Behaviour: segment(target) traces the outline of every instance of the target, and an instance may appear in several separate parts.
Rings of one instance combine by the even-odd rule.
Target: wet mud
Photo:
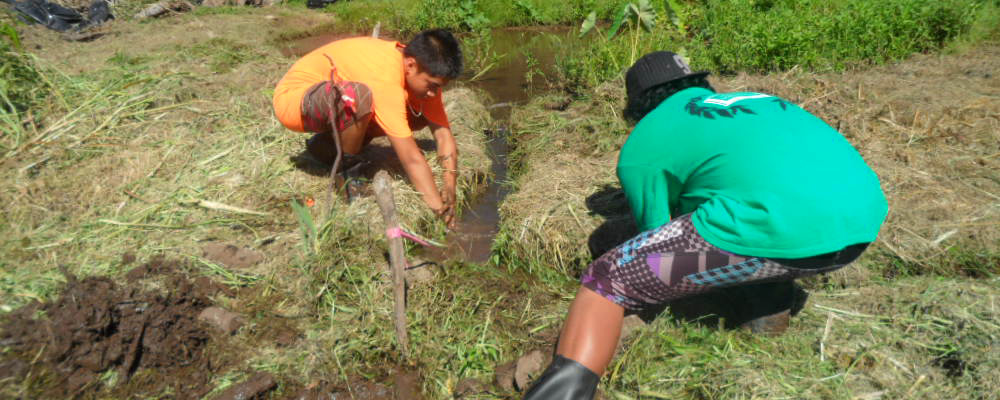
[[[277,387],[277,383],[275,379],[271,374],[263,372],[258,372],[247,380],[238,384],[232,386],[214,398],[214,400],[244,400],[261,399],[266,398],[265,395]]]
[[[12,375],[20,379],[40,379],[41,398],[70,398],[103,391],[107,383],[121,387],[132,393],[161,393],[168,389],[181,398],[197,398],[209,392],[211,378],[221,366],[216,358],[207,354],[212,336],[207,325],[196,318],[210,303],[207,294],[212,288],[199,288],[195,283],[173,272],[176,264],[160,259],[155,259],[128,274],[131,280],[152,275],[166,275],[165,291],[140,291],[137,284],[124,287],[105,277],[89,277],[81,279],[64,270],[67,282],[58,299],[47,303],[35,302],[12,312],[3,319],[0,342],[9,349],[0,360],[0,364],[12,366]]]
[[[391,371],[391,375],[382,381],[371,381],[359,379],[351,380],[347,385],[338,385],[323,381],[314,383],[286,397],[285,400],[424,400],[420,386],[421,380],[419,373],[407,371],[398,368]]]

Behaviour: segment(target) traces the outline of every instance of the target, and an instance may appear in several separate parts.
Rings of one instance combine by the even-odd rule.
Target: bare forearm
[[[457,180],[457,153],[453,152],[449,154],[446,153],[438,156],[438,162],[442,170],[442,181],[446,188],[455,188]]]
[[[403,161],[402,164],[412,184],[416,190],[422,194],[423,199],[428,206],[435,210],[439,209],[443,206],[443,201],[437,189],[431,169],[427,162],[421,156],[420,160]]]
[[[434,131],[435,137],[437,144],[438,163],[442,169],[442,180],[445,188],[453,190],[456,186],[458,170],[458,154],[456,142],[449,128],[437,127]]]

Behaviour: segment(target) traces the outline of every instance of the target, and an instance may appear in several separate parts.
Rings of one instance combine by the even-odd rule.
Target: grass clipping
[[[910,273],[957,273],[969,275],[996,273],[1000,235],[1000,115],[1000,47],[986,47],[961,55],[920,55],[899,64],[862,71],[816,75],[795,70],[782,74],[728,76],[712,81],[719,91],[759,91],[787,98],[824,119],[851,141],[879,176],[891,208],[874,251],[866,253],[866,259],[896,265]],[[515,259],[538,261],[562,271],[578,267],[595,256],[594,248],[605,249],[634,231],[615,176],[616,151],[602,152],[594,141],[623,142],[628,128],[619,122],[625,86],[620,83],[602,86],[590,100],[574,103],[563,111],[547,111],[544,98],[516,111],[514,130],[522,167],[516,180],[517,191],[508,197],[502,207],[505,235],[512,240],[511,252]]]

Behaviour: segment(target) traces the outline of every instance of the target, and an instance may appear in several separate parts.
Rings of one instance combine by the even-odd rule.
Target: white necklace
[[[423,115],[422,108],[421,106],[421,112],[418,112],[412,107],[408,101],[406,103],[407,107],[413,116],[417,117],[421,117]]]

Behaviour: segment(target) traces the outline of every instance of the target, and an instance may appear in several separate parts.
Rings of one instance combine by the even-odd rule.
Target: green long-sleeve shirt
[[[628,138],[619,156],[618,175],[640,230],[649,230],[665,224],[673,216],[691,213],[695,229],[711,244],[736,254],[766,257],[801,258],[836,251],[848,245],[874,241],[889,209],[877,177],[847,140],[821,120],[794,104],[774,96],[757,93],[715,93],[705,88],[688,88],[670,97],[640,121]]]

